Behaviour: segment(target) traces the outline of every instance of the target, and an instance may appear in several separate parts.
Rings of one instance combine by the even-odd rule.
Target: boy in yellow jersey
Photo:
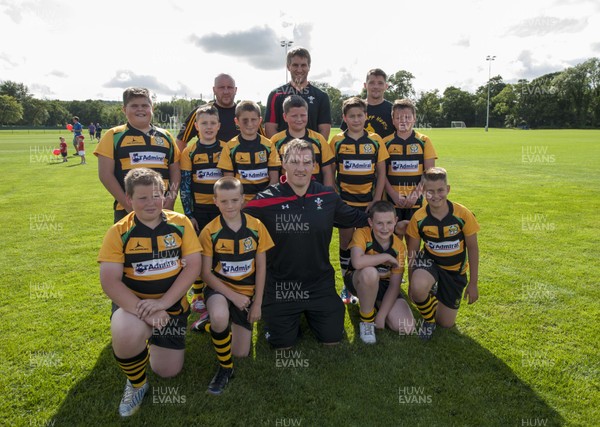
[[[360,339],[367,344],[372,344],[376,343],[375,328],[382,329],[387,325],[391,330],[407,335],[412,333],[414,325],[414,318],[409,306],[400,293],[401,280],[404,271],[405,249],[404,242],[393,233],[397,220],[394,207],[389,201],[377,201],[372,206],[369,212],[369,227],[356,229],[349,247],[351,251],[351,262],[344,278],[345,285],[350,292],[358,297],[360,305]]]
[[[165,209],[173,210],[180,183],[180,153],[171,134],[166,130],[156,127],[152,124],[153,110],[152,102],[149,90],[145,88],[132,87],[126,89],[123,93],[123,111],[127,120],[126,124],[109,129],[99,142],[94,152],[98,159],[98,174],[100,180],[107,190],[114,198],[114,219],[115,223],[126,216],[133,209],[128,205],[124,187],[124,178],[130,169],[145,167],[159,172],[163,178],[165,186],[168,190],[165,196]]]
[[[381,200],[385,186],[385,162],[389,155],[380,137],[376,134],[366,132],[364,128],[367,118],[367,105],[365,101],[357,97],[346,99],[343,104],[343,119],[348,126],[347,130],[333,137],[330,143],[335,159],[336,175],[335,179],[338,192],[343,200],[349,205],[361,210],[368,212],[369,208],[374,202]],[[339,257],[342,276],[346,273],[350,259],[350,251],[348,247],[354,231],[352,228],[348,229],[339,228]],[[344,286],[341,293],[341,297],[345,304],[355,301]]]
[[[424,171],[434,166],[437,155],[429,137],[413,130],[416,118],[416,110],[413,103],[407,99],[395,100],[392,109],[392,120],[396,130],[395,134],[389,136],[383,140],[390,157],[386,160],[386,174],[387,178],[385,187],[388,199],[394,203],[399,221],[407,221],[423,205],[422,188],[422,177]]]
[[[228,141],[222,152],[219,162],[218,167],[223,170],[224,176],[234,176],[240,180],[244,188],[244,196],[246,201],[252,199],[254,195],[263,190],[270,184],[278,184],[280,164],[280,159],[270,140],[258,133],[262,121],[260,108],[254,101],[242,101],[236,106],[235,121],[240,130],[240,134]]]
[[[133,211],[110,228],[104,238],[98,257],[100,264],[100,279],[103,290],[113,303],[111,322],[112,345],[115,359],[127,378],[125,389],[119,408],[120,416],[129,416],[137,411],[149,386],[146,379],[146,370],[148,363],[156,374],[162,377],[173,377],[182,370],[184,359],[185,335],[189,306],[186,293],[201,270],[201,248],[191,222],[184,215],[163,209],[164,197],[164,184],[160,174],[147,168],[136,168],[127,173],[124,183],[128,206],[132,207]]]
[[[219,211],[214,203],[213,194],[213,184],[223,176],[222,172],[217,166],[224,143],[216,139],[220,128],[220,122],[218,110],[214,105],[205,105],[198,108],[195,114],[195,124],[198,134],[198,140],[188,145],[184,150],[181,156],[181,184],[180,189],[182,206],[186,215],[191,221],[198,234],[211,221],[219,215]],[[208,313],[205,306],[203,295],[204,283],[199,277],[192,287],[192,310],[199,313],[199,317],[189,328],[194,331],[203,331],[202,327],[208,320]]]
[[[465,207],[446,199],[451,187],[447,184],[447,174],[445,169],[437,167],[425,171],[423,185],[427,205],[419,209],[412,217],[407,229],[408,240],[409,284],[409,295],[423,317],[424,321],[423,325],[419,330],[419,336],[425,340],[431,339],[436,323],[443,327],[448,328],[454,325],[463,292],[464,298],[470,304],[475,303],[479,297],[478,286],[479,253],[477,235],[480,228],[474,215]],[[466,271],[470,270],[468,281]],[[424,244],[421,250],[421,240]]]
[[[308,142],[312,144],[315,152],[315,160],[313,172],[313,176],[316,181],[330,187],[334,187],[333,155],[330,146],[323,136],[317,132],[307,128],[308,118],[308,104],[301,96],[295,95],[290,95],[283,102],[283,117],[288,126],[286,130],[280,132],[274,135],[271,139],[282,159],[287,145],[292,140],[297,138]]]
[[[203,260],[202,277],[208,286],[205,290],[205,299],[211,321],[210,326],[210,333],[219,364],[217,372],[210,383],[207,391],[211,394],[220,395],[233,375],[233,357],[247,357],[251,348],[253,323],[261,319],[261,308],[266,276],[266,253],[274,244],[266,228],[258,219],[241,212],[244,202],[243,187],[240,181],[233,177],[223,177],[214,184],[214,200],[221,214],[207,225],[201,232],[200,239],[203,249]]]

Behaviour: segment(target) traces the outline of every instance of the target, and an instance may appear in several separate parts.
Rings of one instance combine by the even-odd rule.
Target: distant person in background
[[[74,135],[73,138],[73,146],[75,151],[75,155],[78,155],[78,143],[77,138],[82,135],[83,127],[81,123],[79,121],[79,117],[75,115],[72,119],[73,125],[72,131]]]
[[[227,142],[239,134],[239,131],[235,123],[235,98],[237,91],[234,80],[230,75],[222,73],[217,76],[214,81],[213,92],[215,98],[213,105],[217,108],[221,126],[217,134],[217,139],[223,142]],[[195,126],[197,109],[194,109],[187,117],[177,137],[176,143],[181,153],[184,149],[189,141],[198,135],[198,131]]]
[[[287,129],[287,124],[283,116],[283,100],[290,95],[299,95],[308,103],[308,121],[307,128],[322,134],[327,142],[331,127],[331,111],[329,98],[326,93],[309,83],[308,79],[311,63],[311,57],[309,51],[299,46],[289,51],[287,55],[287,67],[291,76],[290,82],[273,90],[269,95],[266,106],[265,123],[265,132],[267,137],[271,138],[277,133]]]
[[[84,136],[80,134],[77,138],[77,150],[79,157],[80,155],[81,160],[80,164],[86,164],[85,154],[84,141]]]
[[[367,93],[367,121],[365,125],[365,130],[370,133],[377,133],[382,139],[394,133],[395,129],[392,119],[392,103],[384,98],[384,94],[388,87],[387,80],[387,76],[385,72],[379,68],[375,68],[368,71],[364,86]],[[347,124],[343,121],[340,128],[344,132],[347,128]]]
[[[90,138],[93,142],[95,136],[95,132],[96,128],[93,122],[88,126],[89,136],[90,134]]]
[[[67,149],[67,144],[64,137],[60,136],[62,137],[59,137],[59,142],[60,140],[59,146],[62,158],[63,158],[63,162],[67,162],[67,154],[68,156]]]
[[[95,137],[99,142],[101,138],[102,130],[103,130],[100,124],[101,123],[96,123]]]

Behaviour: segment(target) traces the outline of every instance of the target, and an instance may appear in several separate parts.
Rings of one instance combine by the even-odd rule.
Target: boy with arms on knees
[[[422,177],[424,171],[435,166],[437,155],[430,139],[426,136],[413,130],[416,118],[416,110],[412,102],[407,99],[395,100],[392,109],[392,121],[398,131],[383,140],[390,157],[386,161],[387,178],[385,188],[388,200],[394,203],[399,221],[408,221],[417,210],[423,205],[422,186]],[[396,233],[401,234],[398,228]]]
[[[461,298],[465,289],[464,298],[470,304],[475,303],[479,297],[477,284],[478,280],[479,256],[477,233],[480,228],[474,215],[465,207],[446,199],[451,187],[447,184],[447,174],[445,169],[437,167],[425,170],[423,185],[427,205],[416,212],[411,219],[407,229],[408,243],[409,281],[409,295],[423,317],[424,323],[418,334],[424,340],[430,339],[437,324],[448,329],[454,325]],[[437,282],[437,290],[431,290]],[[419,248],[423,239],[423,249]],[[466,273],[469,269],[469,281]]]
[[[235,115],[235,121],[239,128],[240,134],[228,141],[222,152],[218,165],[223,172],[224,176],[234,176],[240,180],[243,186],[245,200],[247,201],[253,198],[255,194],[264,189],[270,184],[277,184],[281,163],[278,155],[271,141],[258,133],[262,119],[259,105],[252,101],[242,101],[236,106]]]
[[[132,209],[127,203],[123,180],[129,170],[141,167],[145,167],[159,172],[163,178],[165,188],[169,190],[165,195],[165,209],[173,210],[179,187],[180,179],[179,150],[176,146],[173,138],[168,131],[152,125],[153,109],[149,90],[145,88],[128,88],[123,93],[123,111],[127,119],[127,123],[110,129],[102,138],[93,153],[98,157],[98,173],[100,181],[115,199],[114,206],[114,222],[118,221],[127,215]]]
[[[335,136],[330,143],[335,159],[336,175],[335,179],[338,192],[343,200],[349,205],[367,212],[372,204],[382,198],[385,185],[385,162],[389,155],[380,137],[373,133],[367,133],[364,129],[366,120],[367,103],[358,97],[352,97],[343,102],[343,119],[349,129]],[[350,258],[350,251],[348,247],[354,231],[352,228],[348,229],[339,228],[339,250],[340,266],[343,277],[347,271]],[[352,302],[352,298],[344,285],[341,296],[345,304]]]
[[[183,367],[186,325],[189,309],[186,293],[200,272],[201,264],[200,245],[192,225],[184,215],[163,209],[164,195],[164,184],[160,174],[147,168],[138,168],[129,172],[124,179],[127,201],[134,211],[110,228],[106,234],[98,258],[100,265],[100,279],[103,290],[113,303],[111,322],[112,345],[115,359],[127,378],[125,389],[119,408],[120,416],[130,416],[138,410],[148,386],[146,378],[146,368],[149,362],[153,371],[161,377],[176,376]]]
[[[213,200],[213,184],[223,176],[222,172],[217,166],[224,143],[217,139],[220,123],[218,109],[213,105],[205,105],[198,108],[195,114],[195,124],[198,134],[198,140],[192,143],[185,148],[181,156],[181,184],[180,189],[182,205],[185,213],[193,224],[197,234],[211,221],[219,215],[219,211]],[[191,330],[202,331],[202,327],[208,320],[208,313],[205,306],[203,294],[204,283],[199,276],[192,287],[192,310],[200,314],[199,318],[190,326]]]
[[[283,102],[283,117],[288,126],[286,130],[280,132],[274,135],[271,139],[281,158],[283,157],[286,146],[290,141],[297,138],[313,144],[316,159],[313,174],[314,179],[327,186],[334,187],[333,155],[330,146],[322,135],[317,132],[307,128],[308,118],[308,104],[303,98],[297,95],[290,95]]]
[[[413,331],[414,319],[409,306],[400,293],[401,280],[404,271],[405,249],[404,243],[393,233],[397,220],[394,207],[389,201],[377,201],[371,207],[369,214],[369,227],[356,229],[349,247],[351,251],[351,262],[347,273],[344,277],[344,282],[348,290],[359,298],[360,306],[360,339],[367,344],[372,344],[376,343],[375,328],[382,329],[387,325],[392,331],[400,331],[404,334],[409,334]]]
[[[252,339],[252,324],[261,318],[261,308],[266,276],[266,251],[275,245],[264,225],[257,219],[240,211],[244,202],[243,187],[239,180],[233,177],[223,177],[214,184],[214,201],[221,213],[202,230],[200,237],[203,249],[203,260],[202,277],[208,286],[205,290],[205,298],[210,318],[210,333],[220,366],[207,389],[210,394],[220,395],[233,375],[233,357],[245,357],[249,355]]]

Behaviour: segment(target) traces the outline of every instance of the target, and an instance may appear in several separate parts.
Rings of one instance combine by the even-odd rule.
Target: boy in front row
[[[387,201],[377,201],[372,206],[369,212],[369,227],[359,228],[354,232],[349,248],[351,252],[351,261],[347,273],[344,277],[345,286],[352,294],[358,296],[360,307],[360,339],[367,344],[372,344],[376,343],[375,328],[384,329],[386,325],[393,331],[399,331],[406,335],[412,333],[414,324],[414,318],[407,302],[402,297],[400,293],[401,282],[404,270],[405,250],[404,243],[394,232],[397,221],[394,205]]]
[[[243,187],[240,181],[233,177],[223,177],[214,184],[214,200],[221,213],[201,231],[200,238],[203,250],[203,260],[202,277],[208,286],[204,291],[205,300],[210,319],[210,333],[219,364],[217,372],[208,386],[208,392],[219,396],[233,376],[233,357],[247,357],[251,348],[253,323],[261,319],[261,308],[266,276],[266,252],[275,245],[264,225],[257,219],[241,212],[244,201]]]
[[[137,168],[128,172],[124,180],[127,203],[134,210],[111,227],[105,235],[98,257],[100,264],[100,279],[103,290],[113,303],[111,322],[112,346],[117,363],[127,378],[125,389],[119,408],[119,414],[124,417],[134,414],[138,409],[149,386],[146,377],[146,368],[149,362],[153,372],[162,377],[174,377],[182,369],[184,360],[185,334],[189,309],[186,293],[201,270],[201,248],[194,229],[189,219],[181,214],[163,209],[164,197],[164,183],[160,174],[147,168]]]
[[[474,215],[465,207],[457,203],[451,202],[446,198],[451,188],[447,183],[447,174],[445,168],[435,167],[425,171],[423,185],[427,205],[415,212],[407,228],[408,242],[409,280],[409,294],[424,319],[423,327],[419,331],[419,336],[425,340],[430,339],[437,324],[448,329],[454,325],[463,292],[470,305],[478,300],[478,278],[479,256],[477,233],[480,228]],[[424,243],[422,249],[419,248],[422,239]],[[469,268],[469,281],[466,273]]]

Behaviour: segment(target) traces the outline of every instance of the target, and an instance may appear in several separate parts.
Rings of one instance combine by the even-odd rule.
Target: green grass
[[[251,358],[236,361],[237,375],[222,397],[207,396],[204,391],[217,366],[208,335],[189,335],[184,370],[177,378],[166,380],[149,373],[150,389],[139,414],[121,423],[116,411],[124,382],[111,353],[109,323],[110,303],[100,289],[96,257],[103,235],[112,223],[111,199],[98,180],[94,144],[86,143],[88,166],[78,166],[79,159],[71,156],[67,164],[54,163],[52,152],[62,131],[0,133],[0,204],[4,234],[0,242],[2,271],[0,313],[3,324],[0,340],[0,414],[5,425],[284,425],[515,425],[593,425],[600,417],[598,334],[600,311],[598,230],[600,131],[530,131],[466,129],[434,129],[425,131],[431,137],[439,157],[437,164],[448,168],[451,188],[450,198],[471,208],[480,223],[480,301],[460,308],[456,328],[438,331],[430,343],[379,331],[377,345],[366,347],[357,337],[357,307],[347,308],[346,326],[347,338],[337,348],[321,348],[308,330],[294,352],[276,353],[258,334]],[[337,240],[330,248],[337,269]]]

